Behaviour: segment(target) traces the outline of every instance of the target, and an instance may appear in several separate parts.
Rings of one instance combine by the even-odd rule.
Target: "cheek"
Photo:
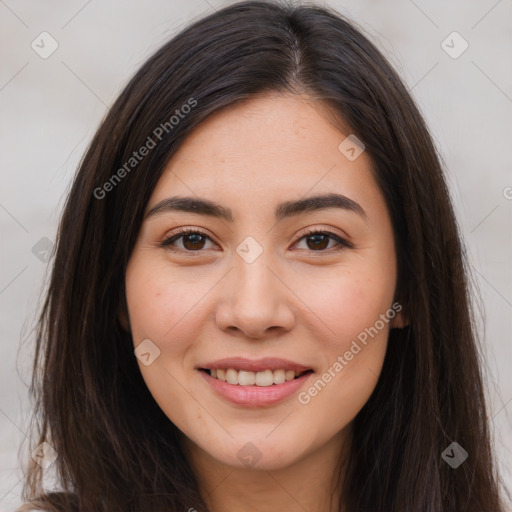
[[[309,414],[331,428],[333,433],[349,423],[364,406],[374,389],[381,371],[387,348],[387,341],[392,319],[395,315],[392,305],[395,287],[395,274],[391,265],[385,271],[373,262],[368,265],[363,264],[347,269],[339,270],[321,282],[319,287],[309,289],[308,298],[311,309],[318,311],[322,322],[330,329],[325,337],[321,348],[324,352],[323,365],[317,376],[299,398],[299,402],[309,409]]]
[[[359,334],[374,325],[379,319],[391,306],[394,294],[395,285],[393,272],[381,273],[375,272],[375,267],[367,267],[361,266],[356,269],[339,269],[314,281],[314,287],[310,279],[304,279],[305,288],[300,292],[302,296],[308,298],[304,302],[326,328],[326,333],[331,333],[324,339],[325,347],[331,355],[333,351],[342,353],[349,349],[351,341],[357,338]],[[385,330],[379,323],[379,330]]]
[[[322,353],[322,367],[315,379],[299,398],[299,402],[320,418],[335,431],[351,421],[367,401],[374,389],[381,371],[386,352],[389,330],[395,311],[391,309],[395,288],[395,276],[392,264],[384,271],[375,262],[361,259],[358,265],[354,264],[351,268],[339,268],[329,276],[326,276],[307,291],[308,305],[317,314],[323,325],[327,327],[319,341],[318,346]]]
[[[187,355],[192,347],[190,334],[197,329],[201,312],[201,299],[211,286],[192,271],[188,273],[169,268],[169,265],[150,258],[142,250],[132,256],[126,272],[126,295],[133,341],[136,347],[145,339],[149,339],[158,347],[159,355],[151,364],[146,365],[139,361],[138,365],[147,387],[159,406],[178,427],[187,431],[187,423],[194,422],[206,429],[206,420],[201,417],[201,408],[191,404],[185,399],[187,392],[183,385],[187,379]]]
[[[393,283],[371,282],[360,274],[358,278],[348,274],[336,281],[331,281],[322,293],[310,294],[310,300],[315,302],[323,322],[329,328],[318,347],[322,353],[322,366],[309,385],[297,398],[304,408],[304,413],[328,430],[333,435],[351,422],[368,400],[376,386],[385,357],[390,326],[395,312],[391,309],[394,290]]]
[[[184,330],[191,325],[197,325],[197,317],[201,310],[200,305],[201,299],[214,284],[207,276],[201,277],[191,268],[178,270],[170,268],[168,264],[163,264],[157,261],[147,261],[143,254],[136,256],[131,260],[126,273],[126,294],[133,339],[136,344],[142,339],[149,338],[162,345],[165,340],[173,340],[171,344],[166,341],[166,345],[160,348],[167,350],[173,350],[177,349]]]

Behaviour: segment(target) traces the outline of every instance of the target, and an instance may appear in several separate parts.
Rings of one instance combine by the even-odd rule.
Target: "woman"
[[[40,427],[23,497],[34,507],[54,511],[259,510],[371,512],[503,511],[489,433],[480,365],[470,307],[462,246],[436,149],[423,120],[402,82],[378,50],[342,16],[325,8],[242,1],[192,24],[156,52],[132,79],[108,113],[81,163],[62,216],[50,287],[40,321],[32,388],[37,400]],[[46,492],[40,483],[44,470],[56,469],[62,492]]]

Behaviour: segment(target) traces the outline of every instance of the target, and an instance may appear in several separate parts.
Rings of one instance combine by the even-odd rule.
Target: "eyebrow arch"
[[[308,212],[331,208],[337,208],[358,214],[364,219],[368,220],[364,210],[358,203],[343,195],[332,193],[328,194],[312,196],[297,200],[280,203],[275,210],[275,217],[278,221],[285,218]],[[209,200],[192,197],[170,197],[161,201],[151,208],[146,215],[146,218],[165,212],[172,211],[176,211],[192,213],[223,219],[229,222],[234,222],[234,216],[230,209]]]

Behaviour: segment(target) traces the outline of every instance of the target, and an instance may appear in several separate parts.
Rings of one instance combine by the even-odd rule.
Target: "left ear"
[[[391,328],[403,328],[410,325],[409,317],[400,301],[395,300],[393,304],[392,308],[395,312],[395,316],[392,319],[391,324]]]
[[[126,301],[124,297],[120,303],[119,309],[118,311],[117,318],[121,326],[126,332],[131,333],[131,329],[130,325],[129,318]]]
[[[391,328],[403,328],[409,325],[409,321],[407,317],[403,311],[399,311],[392,320],[391,323]]]

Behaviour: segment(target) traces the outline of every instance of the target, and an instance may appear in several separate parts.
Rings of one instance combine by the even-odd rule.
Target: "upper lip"
[[[198,366],[198,368],[209,369],[232,369],[256,372],[260,372],[268,369],[273,370],[283,369],[286,370],[292,370],[296,373],[300,373],[311,369],[311,368],[295,362],[279,358],[273,358],[269,357],[255,360],[252,360],[240,357],[239,357],[221,359]]]

